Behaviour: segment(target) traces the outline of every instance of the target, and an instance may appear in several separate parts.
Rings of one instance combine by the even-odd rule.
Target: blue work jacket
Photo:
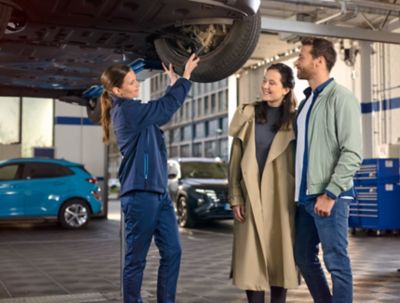
[[[191,87],[191,82],[185,78],[181,78],[176,81],[174,85],[168,88],[166,94],[157,100],[151,101],[147,103],[143,103],[138,100],[130,100],[113,97],[113,104],[111,110],[111,117],[113,126],[116,136],[118,146],[123,157],[119,172],[119,177],[121,185],[120,195],[123,195],[133,190],[142,190],[163,193],[166,191],[168,178],[167,165],[167,151],[162,130],[159,127],[169,121],[173,115],[183,103]]]

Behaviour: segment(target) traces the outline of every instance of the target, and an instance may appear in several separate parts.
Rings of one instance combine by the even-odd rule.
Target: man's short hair
[[[306,37],[308,38],[302,38],[301,42],[303,46],[305,45],[309,45],[313,48],[311,50],[311,54],[314,59],[317,58],[321,56],[325,58],[326,64],[329,72],[335,64],[337,55],[332,42],[328,40],[321,38]]]

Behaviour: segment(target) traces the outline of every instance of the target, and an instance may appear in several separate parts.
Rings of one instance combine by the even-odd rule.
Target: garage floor
[[[121,302],[119,293],[120,285],[119,203],[115,201],[110,203],[110,220],[95,220],[83,231],[66,231],[53,224],[0,225],[0,303],[36,303]],[[183,303],[199,303],[246,302],[243,292],[234,288],[228,278],[230,266],[232,235],[232,224],[228,221],[221,222],[195,229],[181,231],[183,255],[177,301]],[[366,303],[373,302],[400,302],[400,274],[397,270],[400,266],[400,237],[396,235],[384,235],[380,237],[368,236],[361,232],[350,238],[350,251],[353,264],[355,297],[354,302]],[[153,245],[149,254],[143,287],[144,302],[155,302],[156,273],[158,262],[158,253]],[[304,283],[298,289],[289,291],[287,302],[305,303],[312,301]]]

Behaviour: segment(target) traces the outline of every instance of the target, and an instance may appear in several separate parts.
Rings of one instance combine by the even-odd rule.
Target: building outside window
[[[190,151],[190,145],[188,144],[184,144],[186,145],[181,145],[180,148],[180,157],[187,157],[191,156]]]
[[[196,157],[201,157],[202,155],[202,143],[194,143],[193,146],[193,156]]]
[[[203,114],[206,115],[209,113],[209,98],[207,95],[204,99],[204,107],[203,107],[204,109]]]
[[[166,140],[170,157],[184,157],[188,156],[203,157],[214,157],[218,155],[227,161],[228,155],[228,137],[227,133],[228,125],[227,101],[228,95],[228,81],[225,79],[214,83],[193,83],[189,96],[183,106],[173,117],[170,122],[162,127],[166,135],[169,131],[169,140]],[[152,76],[150,88],[153,89],[150,93],[152,99],[166,89],[162,86],[167,82],[158,82],[154,79],[162,77],[162,74]],[[153,90],[157,87],[156,91]]]
[[[215,157],[216,155],[216,142],[214,141],[206,141],[204,147],[204,151],[205,157]]]

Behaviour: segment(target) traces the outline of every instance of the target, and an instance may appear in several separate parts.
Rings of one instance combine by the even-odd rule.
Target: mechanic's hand
[[[162,63],[164,70],[168,76],[170,80],[170,85],[173,86],[177,79],[177,77],[173,69],[173,67],[171,63],[169,64],[168,69],[164,63]]]
[[[233,215],[234,215],[234,219],[238,221],[240,223],[244,223],[245,221],[245,206],[242,204],[238,205],[236,205],[232,207]]]
[[[332,199],[325,194],[318,196],[314,207],[314,211],[317,215],[326,217],[331,215],[331,211],[335,203],[335,201],[336,200]]]
[[[197,54],[193,53],[189,58],[185,65],[185,68],[183,73],[183,77],[189,80],[192,72],[197,66],[200,60],[200,58],[195,55]]]

